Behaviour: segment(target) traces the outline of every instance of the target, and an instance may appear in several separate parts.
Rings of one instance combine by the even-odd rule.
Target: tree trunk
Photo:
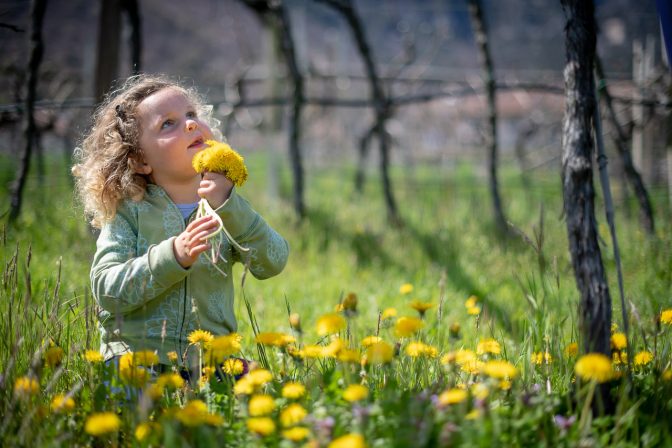
[[[110,89],[114,81],[118,75],[118,70],[121,24],[121,5],[120,0],[102,0],[99,21],[99,25],[97,47],[97,55],[95,77],[94,94],[97,102],[101,102],[106,94]]]
[[[591,122],[595,108],[594,83],[593,73],[596,39],[596,28],[593,2],[582,0],[561,0],[567,20],[566,31],[566,64],[564,72],[566,96],[562,149],[562,169],[564,208],[571,257],[575,278],[580,295],[580,323],[583,351],[588,352],[599,352],[610,356],[611,299],[598,243],[594,205],[594,194],[592,163],[594,149],[591,131]]]
[[[388,218],[393,225],[400,225],[402,221],[399,215],[389,176],[389,141],[386,130],[386,122],[391,114],[391,105],[384,93],[373,59],[372,54],[364,33],[363,25],[352,4],[351,0],[319,0],[327,4],[343,16],[350,28],[363,61],[372,92],[376,122],[374,126],[378,135],[381,155],[380,162],[381,178]]]
[[[606,83],[605,77],[599,57],[596,56],[595,65],[598,79],[599,91],[602,95],[606,104],[609,118],[615,131],[612,136],[622,162],[624,171],[627,179],[631,184],[640,207],[640,217],[642,224],[649,235],[655,235],[653,211],[647,190],[639,173],[634,166],[630,152],[627,147],[627,138],[618,120],[612,103],[612,99]]]
[[[14,222],[21,212],[22,198],[30,163],[30,159],[36,136],[36,128],[33,114],[39,70],[44,50],[42,35],[43,20],[46,8],[46,0],[33,0],[31,7],[30,54],[27,70],[27,86],[24,107],[23,125],[24,145],[20,157],[20,164],[17,178],[12,186],[10,201],[10,211],[9,220]]]
[[[141,71],[142,41],[142,33],[140,13],[138,2],[137,0],[123,0],[122,6],[128,17],[131,31],[130,39],[131,55],[131,67],[133,75],[138,75]]]
[[[290,118],[289,141],[289,150],[294,182],[294,190],[293,199],[295,211],[301,221],[305,216],[304,191],[304,174],[300,147],[301,129],[301,115],[305,99],[303,77],[298,66],[295,45],[291,32],[291,24],[288,12],[282,2],[276,6],[276,11],[280,24],[282,37],[281,45],[293,84],[292,107]]]
[[[373,126],[363,135],[360,137],[358,147],[358,161],[355,174],[355,190],[359,195],[363,192],[366,175],[366,160],[367,162],[371,141],[376,130],[375,126]]]
[[[497,228],[502,234],[506,234],[508,229],[506,220],[503,210],[499,193],[497,163],[498,157],[496,90],[493,64],[489,49],[486,25],[484,21],[482,8],[480,0],[469,0],[469,6],[470,16],[475,37],[479,50],[479,55],[482,65],[488,108],[487,128],[485,134],[485,145],[488,149],[488,162],[489,186],[492,202],[495,224]]]

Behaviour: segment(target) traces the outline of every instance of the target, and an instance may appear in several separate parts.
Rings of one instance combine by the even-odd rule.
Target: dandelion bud
[[[344,299],[342,303],[343,309],[345,311],[356,312],[357,310],[358,299],[356,294],[351,292]]]
[[[450,337],[455,338],[453,339],[458,339],[460,338],[460,334],[459,334],[461,327],[459,323],[457,322],[452,323],[449,328]]]
[[[301,323],[300,317],[298,313],[291,313],[289,317],[289,321],[291,328],[299,333],[301,333],[302,332]]]

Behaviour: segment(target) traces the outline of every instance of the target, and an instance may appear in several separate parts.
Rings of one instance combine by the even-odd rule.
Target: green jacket
[[[93,293],[99,307],[98,315],[101,333],[101,352],[107,359],[130,351],[147,350],[158,351],[162,363],[169,363],[166,353],[174,351],[183,356],[188,346],[187,336],[195,329],[204,329],[215,335],[222,335],[237,331],[237,325],[233,309],[234,291],[231,270],[234,261],[249,263],[250,272],[258,279],[269,278],[281,272],[286,263],[289,251],[287,242],[233,189],[228,200],[216,210],[229,232],[238,243],[251,251],[241,255],[225,240],[220,251],[227,262],[220,260],[217,266],[226,273],[226,278],[202,254],[191,268],[185,269],[176,261],[173,250],[173,239],[186,228],[186,223],[177,207],[160,186],[149,185],[144,198],[138,202],[127,200],[122,203],[112,221],[103,227],[99,236],[90,275]]]

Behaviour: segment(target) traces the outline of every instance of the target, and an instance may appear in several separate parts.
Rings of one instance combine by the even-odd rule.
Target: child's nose
[[[194,131],[197,127],[197,123],[193,120],[187,120],[186,124],[186,128],[188,132]]]

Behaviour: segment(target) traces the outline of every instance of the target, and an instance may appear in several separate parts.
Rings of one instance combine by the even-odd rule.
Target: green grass
[[[353,166],[345,166],[306,170],[307,219],[297,224],[291,205],[290,172],[282,164],[278,192],[269,194],[269,166],[263,154],[255,153],[246,157],[251,179],[240,191],[290,243],[290,259],[282,275],[261,282],[248,276],[243,292],[261,330],[288,332],[287,305],[301,316],[309,345],[317,340],[314,325],[318,317],[333,310],[349,292],[358,296],[358,316],[350,321],[355,339],[377,333],[379,311],[394,306],[402,317],[416,315],[408,305],[409,298],[441,304],[442,318],[437,318],[437,305],[428,312],[421,338],[444,354],[462,347],[473,349],[481,338],[492,337],[502,344],[504,357],[517,366],[521,376],[508,396],[494,393],[484,416],[474,422],[464,417],[476,408],[470,406],[439,413],[430,404],[430,397],[466,379],[452,371],[443,372],[437,361],[399,357],[393,370],[371,370],[366,378],[373,392],[368,424],[358,423],[340,397],[340,386],[359,381],[357,371],[342,369],[330,361],[321,361],[316,369],[299,368],[290,374],[309,384],[311,400],[307,406],[316,422],[330,415],[336,419],[335,433],[363,432],[371,446],[388,446],[394,439],[400,447],[422,434],[429,446],[445,439],[459,444],[564,445],[585,441],[596,445],[670,442],[670,432],[654,420],[670,418],[672,410],[654,402],[662,396],[672,398],[671,384],[659,379],[662,370],[670,368],[670,331],[658,333],[653,322],[661,310],[672,307],[672,237],[669,226],[670,211],[664,191],[653,190],[658,230],[654,238],[645,235],[636,221],[637,208],[632,199],[620,202],[616,211],[626,295],[633,326],[631,344],[636,351],[646,348],[656,353],[655,367],[637,372],[636,393],[617,402],[637,408],[635,415],[620,407],[616,417],[593,417],[581,408],[587,389],[573,386],[573,362],[563,354],[567,343],[578,340],[577,319],[578,295],[569,258],[559,172],[539,170],[529,173],[532,189],[526,189],[515,166],[501,169],[501,189],[508,219],[529,238],[500,239],[491,222],[491,209],[486,181],[469,162],[461,162],[450,170],[435,166],[393,167],[393,185],[404,227],[389,226],[377,177],[372,173],[361,196],[353,193]],[[28,370],[31,363],[44,370],[43,383],[54,382],[49,391],[66,391],[95,374],[78,356],[86,348],[98,347],[90,303],[88,273],[96,242],[72,197],[72,184],[62,160],[50,160],[43,181],[32,175],[27,186],[23,212],[18,222],[10,226],[4,217],[0,255],[4,270],[0,308],[6,317],[0,325],[0,365],[4,371],[0,387],[3,410],[25,417],[29,411],[12,396],[13,381]],[[86,413],[105,407],[85,382],[76,399],[84,404],[77,419],[52,421],[40,435],[9,441],[45,443],[59,434],[77,445],[89,443],[81,424]],[[613,250],[604,220],[603,206],[598,196],[597,209],[603,259],[608,273],[615,322],[622,326]],[[66,350],[66,361],[57,378],[33,355],[51,339]],[[237,290],[237,316],[246,356],[257,357],[241,286]],[[250,439],[241,423],[230,422],[223,430],[233,445],[287,443],[272,439]],[[589,420],[562,433],[551,420],[555,413]],[[169,443],[170,424],[162,443],[168,445],[195,444],[212,436],[208,431]],[[466,315],[464,301],[475,294],[484,310],[477,319]],[[12,180],[14,165],[7,157],[0,159],[0,181],[5,186]],[[531,353],[547,351],[553,356],[552,366],[535,366],[530,360]],[[275,374],[286,379],[286,356],[269,356]],[[131,429],[143,418],[122,410],[125,428]],[[460,339],[449,337],[448,325],[461,323]],[[415,288],[410,296],[400,295],[399,286],[410,282]],[[431,423],[425,433],[401,422]],[[208,395],[210,410],[228,394]],[[0,438],[7,428],[22,429],[11,419],[0,428]],[[0,204],[9,204],[7,189],[0,191]],[[380,333],[388,340],[395,339],[390,328]],[[535,392],[536,385],[553,390],[551,394]],[[237,280],[243,275],[240,266],[233,272]]]

